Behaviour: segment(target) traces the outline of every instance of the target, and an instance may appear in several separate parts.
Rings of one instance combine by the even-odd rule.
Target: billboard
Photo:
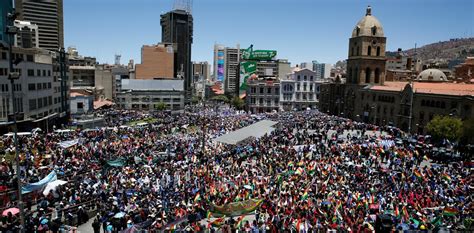
[[[220,82],[224,82],[224,51],[218,51],[217,54],[217,81]]]
[[[277,54],[278,53],[274,50],[253,50],[253,45],[251,45],[248,49],[244,50],[242,54],[242,59],[247,60],[255,60],[259,61],[266,60],[272,60]]]
[[[246,91],[247,86],[246,84],[248,79],[249,78],[251,77],[251,75],[256,73],[257,63],[254,61],[245,61],[240,63],[240,72],[239,89],[241,93]]]

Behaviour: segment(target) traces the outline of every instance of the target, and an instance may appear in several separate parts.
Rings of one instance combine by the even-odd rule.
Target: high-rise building
[[[239,71],[239,64],[241,56],[241,52],[240,45],[238,45],[234,48],[216,44],[214,47],[214,73],[215,81],[221,83],[225,92],[228,93],[235,93],[238,87]]]
[[[210,78],[210,66],[208,62],[193,62],[193,76],[196,76],[201,77],[205,80],[209,80]]]
[[[331,70],[332,66],[331,64],[321,63],[316,62],[318,61],[313,61],[312,66],[312,70],[317,73],[316,74],[317,79],[326,79],[330,77]]]
[[[63,0],[51,0],[47,1],[29,0],[15,0],[15,5],[16,11],[20,14],[18,18],[19,20],[28,21],[34,24],[38,25],[39,37],[39,48],[57,51],[64,46],[63,17]]]
[[[160,23],[162,28],[162,43],[173,43],[177,45],[177,51],[174,60],[174,77],[182,77],[184,80],[185,99],[187,104],[191,100],[192,76],[191,48],[193,40],[193,18],[190,11],[177,9],[161,15]]]
[[[13,4],[12,0],[3,0],[1,1],[0,2],[0,42],[2,42],[9,43],[9,39],[5,29],[7,25],[7,14],[13,11]]]
[[[136,79],[172,79],[176,77],[174,73],[175,51],[172,44],[161,43],[156,45],[143,45],[141,53],[141,64],[137,64],[135,67],[136,71]]]

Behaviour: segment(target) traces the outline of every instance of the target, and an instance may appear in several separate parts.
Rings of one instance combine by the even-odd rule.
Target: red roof
[[[442,82],[440,83],[418,82],[414,82],[414,88],[417,93],[437,94],[444,95],[453,95],[460,96],[469,95],[474,96],[474,84],[449,83]],[[383,86],[374,86],[370,88],[371,90],[392,91],[402,91],[409,82],[385,82]]]
[[[103,107],[106,106],[112,106],[114,103],[112,101],[106,100],[97,100],[99,101],[94,101],[93,106],[94,104],[94,109],[98,109]]]

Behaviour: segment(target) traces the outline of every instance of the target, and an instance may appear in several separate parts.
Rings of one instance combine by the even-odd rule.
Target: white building
[[[59,117],[57,113],[62,113],[61,108],[61,91],[60,80],[53,70],[53,61],[55,54],[49,51],[40,49],[32,48],[27,49],[13,47],[14,56],[23,58],[21,62],[17,65],[15,69],[20,74],[20,78],[15,81],[14,85],[16,110],[23,116],[18,120],[23,121],[31,121],[36,122],[51,118]],[[8,121],[8,114],[12,113],[13,109],[11,103],[11,85],[8,76],[8,71],[9,63],[7,58],[8,50],[0,50],[0,122],[4,122]]]
[[[14,26],[18,28],[18,32],[14,37],[14,46],[16,47],[29,48],[39,48],[39,38],[38,25],[34,24],[30,22],[26,21],[15,20],[14,22]]]
[[[297,70],[290,74],[284,79],[280,79],[280,108],[285,111],[298,110],[304,110],[308,108],[315,109],[319,102],[320,88],[321,83],[322,85],[322,79],[316,77],[316,72],[312,71],[308,69],[300,69],[302,70]]]
[[[117,94],[116,102],[118,107],[123,109],[144,110],[153,110],[157,104],[161,102],[166,104],[168,110],[180,110],[184,109],[184,80],[179,80],[177,79],[173,80],[169,79],[155,80],[124,79],[123,79],[122,78],[121,92]]]

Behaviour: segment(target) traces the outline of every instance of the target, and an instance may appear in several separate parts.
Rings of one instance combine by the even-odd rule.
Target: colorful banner
[[[262,199],[252,199],[248,200],[239,202],[235,202],[228,204],[220,206],[212,204],[211,202],[210,206],[210,210],[209,210],[215,217],[226,216],[230,217],[233,216],[238,216],[249,213],[253,211],[261,205],[263,201]]]
[[[220,82],[224,82],[224,51],[218,51],[217,54],[217,81]]]
[[[41,180],[37,182],[28,184],[22,187],[22,191],[21,192],[22,194],[26,194],[31,192],[33,191],[40,190],[43,188],[50,182],[57,180],[57,175],[55,171],[53,171]]]

